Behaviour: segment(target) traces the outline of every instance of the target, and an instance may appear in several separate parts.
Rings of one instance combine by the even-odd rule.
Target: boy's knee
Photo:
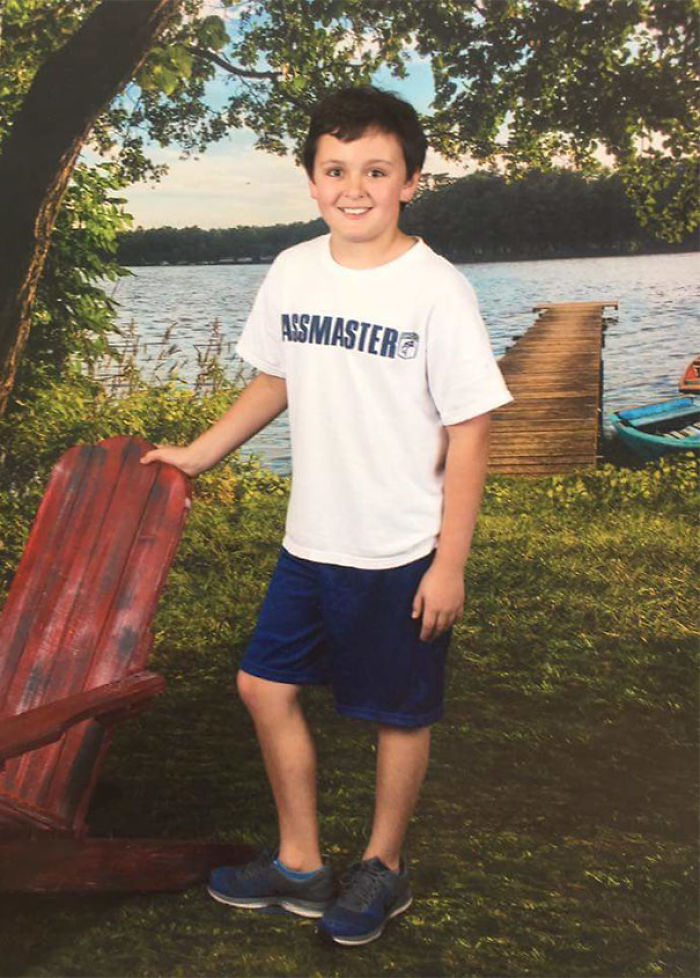
[[[291,684],[270,681],[253,675],[240,669],[237,674],[237,688],[239,696],[249,711],[254,712],[258,709],[274,704],[283,705],[293,702],[298,696],[298,687]]]

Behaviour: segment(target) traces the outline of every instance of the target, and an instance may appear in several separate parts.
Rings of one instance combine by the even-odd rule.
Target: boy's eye
[[[332,167],[334,168],[330,168],[326,171],[328,176],[336,176],[340,175],[341,171],[339,167]]]
[[[385,172],[383,170],[376,168],[372,168],[369,172],[372,177],[381,177],[385,176]]]

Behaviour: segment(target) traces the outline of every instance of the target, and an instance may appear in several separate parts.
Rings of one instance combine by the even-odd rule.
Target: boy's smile
[[[400,203],[411,199],[418,185],[419,172],[407,179],[405,161],[400,141],[394,134],[371,128],[355,140],[345,142],[327,133],[318,139],[312,179],[309,183],[311,195],[317,201],[321,215],[330,228],[332,253],[343,264],[358,268],[369,267],[389,261],[405,250],[408,239],[398,228]]]

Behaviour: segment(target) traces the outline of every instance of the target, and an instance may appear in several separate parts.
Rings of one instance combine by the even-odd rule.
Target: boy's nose
[[[347,196],[356,197],[363,197],[365,194],[363,183],[362,174],[349,174],[345,190]]]

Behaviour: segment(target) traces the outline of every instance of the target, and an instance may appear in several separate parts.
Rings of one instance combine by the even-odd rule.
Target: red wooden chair
[[[0,891],[98,890],[103,889],[174,890],[204,878],[212,865],[237,862],[248,856],[248,847],[195,842],[105,840],[85,838],[85,816],[114,723],[145,705],[166,686],[163,678],[144,669],[153,641],[150,625],[190,507],[190,481],[177,468],[159,463],[142,466],[138,459],[153,446],[139,438],[113,437],[93,446],[81,445],[69,449],[55,465],[0,618]]]

